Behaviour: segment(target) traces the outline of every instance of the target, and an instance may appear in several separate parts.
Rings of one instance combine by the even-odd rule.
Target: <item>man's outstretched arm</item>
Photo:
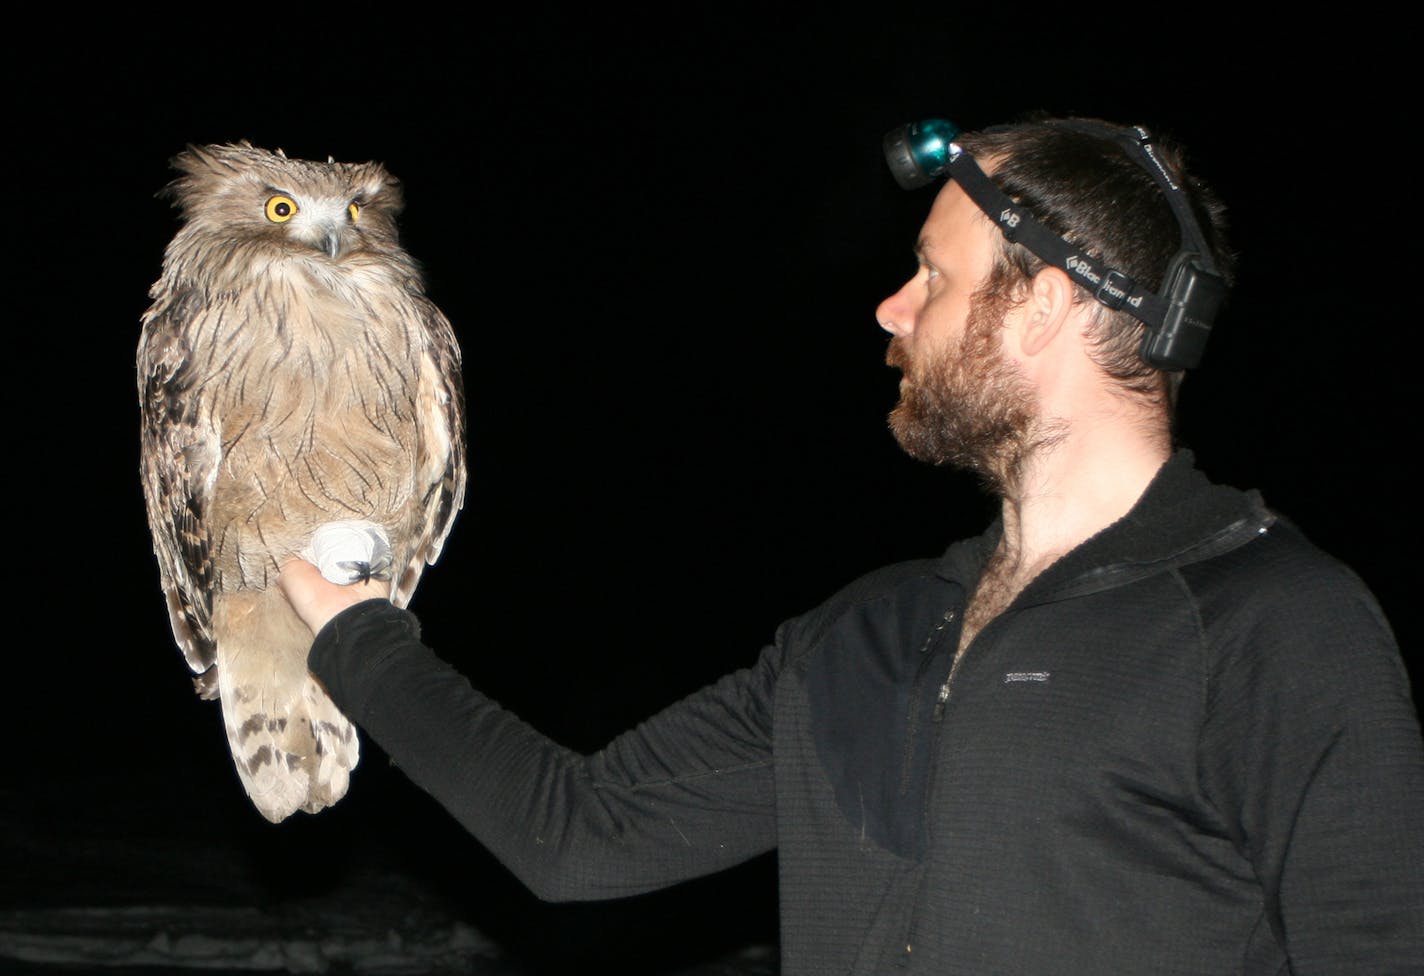
[[[383,600],[382,584],[331,585],[306,563],[285,565],[279,584],[301,617],[318,631],[308,664],[341,709],[540,897],[552,900],[593,899],[631,895],[725,868],[771,848],[775,842],[771,739],[772,697],[779,652],[768,648],[754,667],[731,675],[668,708],[589,757],[562,748],[484,696],[420,642],[417,619]]]

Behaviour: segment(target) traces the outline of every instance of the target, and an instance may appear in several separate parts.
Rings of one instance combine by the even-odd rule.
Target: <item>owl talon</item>
[[[380,526],[367,521],[344,520],[322,524],[313,534],[308,557],[317,567],[328,581],[340,585],[347,585],[374,579],[388,582],[392,578],[393,556],[385,532]]]

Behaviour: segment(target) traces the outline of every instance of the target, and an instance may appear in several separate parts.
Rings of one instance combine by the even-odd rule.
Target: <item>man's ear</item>
[[[1063,271],[1054,267],[1045,267],[1024,285],[1024,299],[1016,311],[1020,312],[1016,326],[1019,349],[1025,357],[1037,356],[1058,337],[1074,313],[1074,285]]]

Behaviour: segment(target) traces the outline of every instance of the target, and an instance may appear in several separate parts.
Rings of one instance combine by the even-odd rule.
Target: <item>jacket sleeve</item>
[[[308,663],[340,708],[373,738],[415,783],[431,794],[538,896],[549,901],[629,896],[731,866],[775,846],[771,743],[772,698],[778,652],[769,648],[753,667],[728,676],[663,711],[589,757],[563,749],[484,696],[420,642],[418,622],[411,614],[376,599],[347,609],[317,635]]]
[[[1322,557],[1312,560],[1286,559],[1285,570],[1250,574],[1230,604],[1204,607],[1203,624],[1208,650],[1205,721],[1200,748],[1202,781],[1264,889],[1264,915],[1296,976],[1420,974],[1424,965],[1424,748],[1405,670],[1387,623],[1368,591],[1347,569]]]

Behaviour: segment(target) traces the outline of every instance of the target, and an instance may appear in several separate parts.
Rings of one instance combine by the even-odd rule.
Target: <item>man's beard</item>
[[[1004,358],[1000,350],[1004,317],[1010,306],[1002,298],[980,294],[973,298],[963,334],[956,346],[930,351],[923,361],[912,360],[899,336],[891,339],[886,363],[901,369],[908,381],[902,388],[900,400],[890,415],[889,424],[899,444],[911,457],[937,465],[954,465],[977,473],[1000,496],[1016,487],[1022,463],[1033,449],[1055,439],[1051,432],[1039,430],[1033,393],[1017,367]]]

